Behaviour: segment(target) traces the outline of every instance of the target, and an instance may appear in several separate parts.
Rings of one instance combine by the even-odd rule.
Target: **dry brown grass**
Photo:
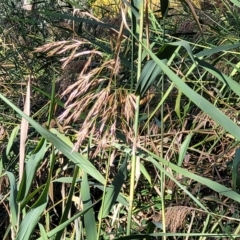
[[[191,208],[183,206],[178,206],[174,207],[170,207],[166,209],[165,218],[166,216],[166,224],[172,233],[173,232],[177,232],[178,229],[182,228],[185,224],[186,219],[188,215],[192,214],[195,210]]]
[[[198,215],[198,218],[202,218],[204,213],[205,212],[195,208],[184,206],[172,206],[174,207],[170,207],[166,208],[165,217],[166,222],[165,220],[166,225],[170,232],[171,232],[175,233],[181,229],[185,226],[186,226],[186,221],[189,221],[188,217],[195,217],[196,211]],[[153,217],[153,221],[156,222],[161,222],[162,220],[162,215],[160,214],[155,214]]]
[[[119,58],[111,59],[102,61],[102,53],[98,51],[84,49],[88,42],[74,40],[69,42],[65,41],[55,43],[47,44],[36,50],[38,52],[47,52],[47,56],[60,55],[70,52],[69,57],[64,57],[60,60],[63,61],[63,76],[59,81],[63,83],[61,96],[66,99],[65,106],[65,110],[58,119],[65,125],[71,122],[77,122],[80,124],[79,135],[76,145],[76,149],[91,135],[98,143],[99,149],[108,146],[108,143],[115,141],[115,135],[117,130],[124,132],[131,140],[131,131],[130,122],[132,121],[136,107],[136,98],[134,94],[129,93],[126,89],[117,87],[119,79],[118,78],[121,65]],[[69,76],[74,73],[75,82],[70,83]],[[81,123],[80,119],[82,114],[85,114],[85,118]]]

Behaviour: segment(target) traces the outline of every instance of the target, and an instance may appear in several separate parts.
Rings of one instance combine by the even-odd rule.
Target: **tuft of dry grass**
[[[65,110],[58,118],[65,126],[71,122],[78,122],[80,127],[77,142],[74,149],[77,149],[91,134],[98,143],[98,149],[108,146],[108,142],[115,141],[115,133],[119,130],[131,139],[131,128],[129,124],[133,119],[136,106],[136,96],[123,87],[118,87],[121,85],[119,77],[121,68],[121,63],[119,58],[109,59],[103,59],[102,53],[96,50],[87,49],[88,41],[83,41],[74,40],[72,41],[64,41],[47,44],[37,49],[36,52],[45,52],[48,56],[68,54],[68,57],[61,57],[63,74],[59,81],[62,91],[61,95],[65,102]],[[74,80],[72,83],[69,79],[72,74],[74,74]],[[85,116],[83,121],[80,121],[82,115]]]
[[[188,216],[196,211],[200,212],[199,214],[203,215],[203,212],[191,207],[183,206],[172,206],[174,207],[170,207],[166,208],[165,217],[166,221],[166,225],[170,232],[174,232],[175,233],[179,230],[184,227]],[[153,221],[158,222],[160,222],[162,219],[162,215],[160,214],[155,214],[153,217]]]
[[[70,105],[66,107],[66,111],[60,116],[60,120],[64,120],[65,116],[69,113],[69,110],[74,108],[75,112],[71,114],[67,119],[67,121],[74,120],[72,121],[77,121],[81,113],[88,111],[85,119],[79,131],[79,135],[76,147],[77,149],[81,144],[88,136],[93,135],[98,142],[98,150],[99,150],[108,146],[110,142],[115,141],[115,135],[117,130],[123,131],[127,135],[131,138],[129,123],[133,119],[135,107],[135,97],[133,94],[129,94],[124,90],[113,91],[109,86],[104,88],[98,93],[87,94],[81,99],[77,102],[74,103],[75,108]],[[92,107],[88,108],[92,101],[93,102]],[[77,106],[82,106],[78,109]],[[84,103],[88,103],[85,106]],[[123,115],[125,118],[124,120]]]
[[[166,224],[172,233],[173,232],[177,232],[177,230],[183,227],[185,223],[186,219],[187,216],[192,213],[193,209],[189,208],[190,207],[180,206],[174,206],[176,207],[171,207],[167,208],[165,218],[166,216]]]

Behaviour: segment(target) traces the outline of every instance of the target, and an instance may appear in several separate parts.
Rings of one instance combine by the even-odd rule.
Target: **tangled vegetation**
[[[240,179],[239,175],[240,153],[239,147],[240,135],[239,121],[240,95],[240,29],[240,5],[237,0],[199,1],[160,1],[160,7],[155,2],[139,1],[121,1],[117,6],[111,7],[112,0],[104,7],[97,1],[65,1],[35,1],[27,7],[15,2],[0,1],[0,35],[1,44],[0,85],[0,198],[1,218],[0,239],[88,239],[240,239],[239,209],[240,195]]]

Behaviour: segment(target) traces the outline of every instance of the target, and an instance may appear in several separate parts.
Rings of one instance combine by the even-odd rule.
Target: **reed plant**
[[[121,1],[116,14],[104,16],[96,16],[75,1],[58,4],[50,2],[36,4],[32,11],[23,10],[16,5],[1,4],[5,9],[0,20],[1,38],[0,118],[0,190],[1,224],[0,233],[1,239],[89,239],[239,239],[239,217],[240,185],[239,174],[240,152],[239,148],[240,132],[238,115],[240,90],[239,75],[239,2],[222,0],[216,6],[210,5],[200,8],[193,2],[185,0],[175,7],[169,7],[169,1],[160,1],[160,16],[153,11],[147,1]]]

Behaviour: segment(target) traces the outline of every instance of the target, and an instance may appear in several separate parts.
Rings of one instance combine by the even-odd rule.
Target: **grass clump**
[[[85,6],[70,1],[55,3],[37,3],[30,11],[15,5],[2,4],[5,10],[1,20],[1,85],[0,166],[0,178],[2,221],[0,233],[2,239],[159,239],[237,239],[239,235],[239,146],[240,135],[238,114],[240,89],[239,80],[239,34],[238,29],[239,17],[237,13],[240,6],[235,2],[220,1],[215,5],[197,7],[195,3],[184,1],[177,7],[168,6],[161,2],[160,17],[145,4],[138,1],[124,2],[111,15],[103,12],[99,15],[86,10]],[[87,3],[94,8],[97,4]]]

